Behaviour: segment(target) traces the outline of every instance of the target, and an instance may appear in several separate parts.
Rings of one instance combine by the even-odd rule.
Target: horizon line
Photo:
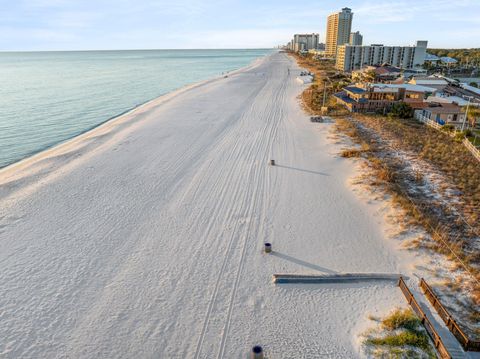
[[[128,49],[73,49],[75,50],[70,49],[60,50],[61,49],[53,50],[0,50],[0,53],[8,53],[31,52],[84,52],[107,51],[174,51],[197,50],[203,50],[201,51],[210,50],[214,51],[219,50],[274,50],[279,48],[277,47],[253,47],[251,48],[247,47],[243,48],[239,47],[240,48],[142,48],[134,49],[136,48]]]

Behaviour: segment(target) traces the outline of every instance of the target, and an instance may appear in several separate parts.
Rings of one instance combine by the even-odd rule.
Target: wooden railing
[[[418,120],[424,123],[429,126],[438,130],[441,130],[443,126],[436,122],[424,116],[420,113],[416,113],[414,117]],[[471,143],[468,139],[469,138],[464,138],[463,142],[462,142],[464,146],[468,149],[477,160],[480,161],[480,150]],[[452,137],[455,137],[455,132],[451,132],[448,134]]]
[[[420,286],[424,293],[426,297],[442,319],[444,321],[448,328],[457,339],[464,349],[466,351],[480,351],[480,342],[471,340],[460,327],[452,316],[446,308],[442,304],[431,288],[422,277],[420,284]]]
[[[443,342],[432,324],[416,300],[403,279],[404,278],[400,277],[398,285],[406,298],[408,302],[421,321],[432,340],[437,351],[441,359],[452,359],[452,358]]]
[[[415,118],[420,121],[438,130],[439,130],[443,127],[440,124],[430,119],[429,119],[421,114],[415,114]]]
[[[464,146],[471,152],[478,161],[480,161],[480,150],[476,147],[466,138],[463,141]]]

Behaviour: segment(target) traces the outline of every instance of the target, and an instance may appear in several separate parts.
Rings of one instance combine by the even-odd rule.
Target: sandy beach
[[[278,52],[232,74],[185,88],[160,98],[71,141],[0,171],[0,358],[246,358],[252,345],[261,344],[269,358],[359,358],[359,335],[368,325],[367,315],[384,313],[406,302],[394,281],[339,284],[273,284],[272,274],[327,274],[356,272],[411,273],[395,242],[385,239],[385,224],[378,204],[363,202],[347,185],[355,170],[350,161],[338,157],[338,150],[328,138],[332,124],[311,123],[297,100],[305,86],[295,80],[300,70],[289,56]],[[274,253],[267,255],[262,252],[264,242],[272,242]],[[278,165],[269,166],[270,158]]]

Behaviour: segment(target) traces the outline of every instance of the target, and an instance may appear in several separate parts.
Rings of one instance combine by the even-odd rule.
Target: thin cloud
[[[469,8],[472,4],[472,0],[459,0],[454,2],[450,0],[425,0],[421,2],[415,1],[398,1],[394,2],[388,1],[366,1],[354,9],[355,13],[363,17],[368,17],[369,22],[376,23],[394,23],[411,21],[419,17],[426,24],[426,14],[429,17],[438,17],[440,16],[447,17],[451,10],[460,11],[464,8]]]
[[[305,0],[300,4],[285,0],[105,0],[19,0],[6,3],[0,11],[0,23],[10,31],[0,34],[0,50],[50,48],[61,49],[138,48],[259,47],[272,46],[288,42],[295,32],[317,32],[324,40],[327,15],[345,6],[352,7],[354,14],[353,29],[363,32],[365,43],[381,43],[398,45],[414,43],[418,39],[429,40],[430,45],[436,47],[479,46],[478,28],[480,17],[475,16],[480,9],[480,2],[476,0],[424,0],[420,2],[416,0],[350,0],[346,3],[339,4],[337,0]],[[452,33],[461,33],[463,37],[455,39],[447,35],[447,25]],[[25,35],[34,32],[33,36]]]
[[[101,19],[101,15],[96,13],[89,12],[83,11],[62,11],[55,15],[51,21],[49,21],[49,25],[54,28],[64,29],[77,28],[87,28],[92,26],[97,20]]]

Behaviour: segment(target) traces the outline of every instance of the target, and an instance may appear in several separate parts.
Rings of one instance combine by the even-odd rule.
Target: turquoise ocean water
[[[37,52],[9,53],[0,53],[0,168],[6,166],[82,133],[124,112],[150,100],[179,88],[247,65],[255,59],[271,53],[273,50],[144,50],[138,51]]]

